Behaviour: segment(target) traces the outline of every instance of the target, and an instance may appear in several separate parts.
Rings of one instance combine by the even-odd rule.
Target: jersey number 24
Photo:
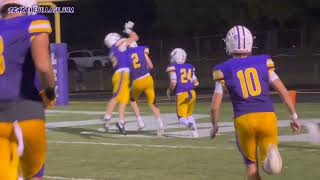
[[[192,71],[193,70],[189,69],[182,68],[181,70],[180,68],[181,78],[181,83],[185,84],[191,81],[192,81]]]
[[[247,99],[248,97],[249,99],[249,95],[252,96],[259,96],[261,93],[261,85],[259,79],[258,74],[256,69],[251,67],[244,70],[240,70],[237,72],[237,76],[240,82],[243,98]]]
[[[3,53],[4,51],[4,44],[2,36],[0,36],[0,75],[2,75],[4,73],[5,69],[5,61]]]

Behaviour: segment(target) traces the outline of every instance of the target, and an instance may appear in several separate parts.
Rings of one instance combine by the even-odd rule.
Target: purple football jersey
[[[127,51],[121,52],[115,45],[111,47],[111,53],[117,60],[117,64],[115,68],[114,66],[115,70],[117,70],[123,68],[129,68],[129,63],[128,56],[126,52]]]
[[[193,78],[195,71],[195,69],[193,65],[191,64],[187,64],[187,63],[185,64],[170,64],[168,68],[168,69],[172,69],[172,71],[176,73],[177,80],[176,91],[175,90],[176,94],[178,94],[184,92],[190,91],[194,89],[193,81],[192,77]]]
[[[269,75],[268,71],[274,69],[274,64],[270,56],[266,55],[262,55],[258,56],[250,56],[246,58],[233,58],[223,63],[218,65],[213,68],[213,79],[223,81],[225,85],[229,92],[230,97],[233,105],[234,113],[235,118],[241,115],[254,112],[272,112],[274,111],[269,91]]]
[[[35,68],[31,57],[30,48],[32,40],[36,35],[43,33],[48,33],[52,32],[49,20],[45,16],[39,15],[35,15],[31,16],[23,16],[10,19],[0,19],[0,66],[0,101],[14,101],[23,98],[32,94],[38,94],[35,85]]]
[[[146,55],[144,54],[149,52],[149,50],[147,47],[143,46],[137,46],[139,47],[129,48],[127,51],[130,61],[130,71],[131,79],[133,80],[138,79],[148,74],[149,74],[149,72],[145,56]]]

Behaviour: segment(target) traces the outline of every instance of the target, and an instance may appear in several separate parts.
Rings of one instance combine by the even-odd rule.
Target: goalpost
[[[61,20],[60,13],[55,11],[54,15],[55,42],[56,43],[50,44],[50,47],[52,63],[54,69],[56,88],[57,99],[56,104],[57,105],[63,106],[68,105],[69,101],[69,97],[68,76],[68,54],[67,45],[66,43],[62,43],[61,36]],[[74,0],[37,0],[39,6],[47,6],[53,8],[57,8],[57,7],[55,3],[59,2],[76,1]]]

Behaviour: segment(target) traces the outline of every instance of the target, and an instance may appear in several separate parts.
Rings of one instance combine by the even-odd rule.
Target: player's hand
[[[130,35],[133,31],[132,28],[133,30],[134,24],[132,21],[127,21],[129,22],[125,23],[124,27],[124,31],[122,31],[126,34]]]
[[[53,107],[54,107],[54,106],[56,102],[56,96],[54,90],[55,89],[48,89],[40,91],[40,93],[39,94],[42,99],[43,103],[45,107],[45,108],[49,109]]]
[[[300,120],[299,122],[298,116],[295,112],[294,114],[290,116],[291,122],[290,120],[290,125],[293,132],[299,132],[301,127]]]
[[[166,93],[167,96],[170,101],[171,99],[171,92],[170,88],[167,88]]]
[[[216,125],[212,127],[210,131],[210,135],[211,139],[214,139],[215,138],[217,133],[218,133],[218,125]]]
[[[124,25],[125,29],[133,29],[134,25],[135,25],[134,22],[130,21],[129,20],[126,24],[125,22],[125,27]]]

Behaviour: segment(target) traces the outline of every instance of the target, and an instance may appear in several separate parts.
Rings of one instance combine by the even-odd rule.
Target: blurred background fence
[[[307,33],[302,29],[280,30],[260,32],[255,32],[254,49],[254,54],[266,53],[272,56],[276,64],[276,71],[284,82],[290,87],[299,89],[314,88],[320,87],[320,72],[319,68],[320,60],[320,37],[318,32],[317,35]],[[225,52],[225,44],[223,40],[224,35],[216,35],[199,37],[181,38],[161,40],[144,41],[139,43],[141,45],[149,46],[151,55],[155,68],[152,73],[155,79],[157,88],[163,89],[168,86],[168,78],[165,72],[171,50],[177,47],[184,48],[188,54],[188,61],[196,66],[196,73],[200,82],[200,88],[209,90],[213,88],[211,72],[212,66],[224,61],[228,58]],[[112,91],[112,85],[111,83],[112,71],[111,67],[103,67],[101,68],[84,68],[70,69],[69,74],[69,90],[73,92]]]

